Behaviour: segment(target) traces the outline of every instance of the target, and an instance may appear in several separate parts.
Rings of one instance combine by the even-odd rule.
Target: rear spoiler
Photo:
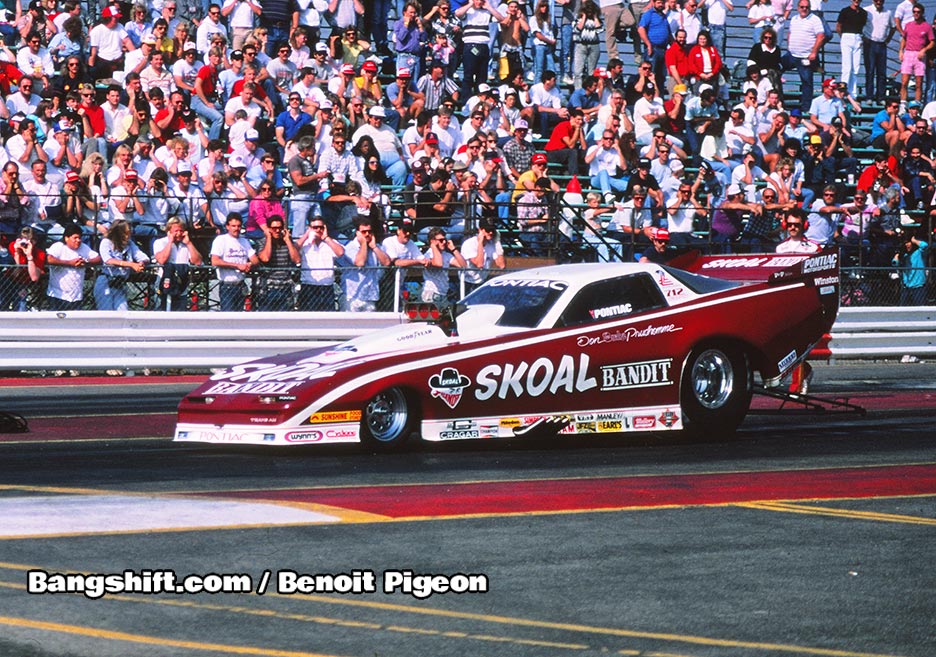
[[[826,277],[838,277],[838,251],[834,247],[815,254],[776,253],[756,254],[742,254],[703,256],[697,250],[670,261],[667,265],[694,273],[720,279],[744,283],[779,282],[788,282],[805,277],[813,278],[813,274],[822,274]]]

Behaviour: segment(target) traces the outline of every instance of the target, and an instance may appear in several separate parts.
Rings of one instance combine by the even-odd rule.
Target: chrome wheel
[[[707,349],[699,354],[692,365],[690,374],[692,390],[695,398],[701,406],[707,409],[718,409],[723,407],[731,397],[734,387],[735,378],[734,371],[730,358],[722,352],[716,349]]]
[[[406,396],[401,390],[394,388],[379,393],[372,398],[365,407],[363,419],[367,435],[375,441],[386,445],[405,440],[409,430],[409,411]]]

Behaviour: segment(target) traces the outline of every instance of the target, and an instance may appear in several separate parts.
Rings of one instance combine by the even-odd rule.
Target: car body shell
[[[369,401],[388,389],[402,392],[411,424],[426,441],[509,438],[537,432],[582,434],[683,429],[686,425],[687,379],[690,359],[709,346],[742,356],[744,366],[759,373],[765,385],[776,385],[831,327],[838,309],[838,261],[834,252],[816,256],[764,255],[683,258],[669,266],[636,263],[563,265],[521,271],[494,278],[463,300],[468,309],[456,317],[457,332],[441,323],[410,322],[371,333],[335,347],[316,348],[240,364],[215,375],[181,401],[175,440],[220,443],[291,444],[357,442],[367,438],[366,418]]]

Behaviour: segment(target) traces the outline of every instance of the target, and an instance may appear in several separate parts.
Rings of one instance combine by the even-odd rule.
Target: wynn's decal
[[[428,382],[430,389],[431,397],[441,399],[450,409],[454,409],[458,404],[462,397],[464,389],[468,387],[471,383],[470,378],[461,374],[456,368],[444,368],[442,372],[431,376]]]
[[[495,364],[486,366],[478,372],[476,380],[478,387],[474,392],[475,398],[481,402],[490,399],[496,395],[500,399],[506,399],[511,396],[518,398],[525,396],[537,397],[547,392],[554,395],[561,391],[568,393],[588,391],[598,386],[596,379],[588,376],[589,358],[587,354],[580,354],[578,364],[572,355],[563,355],[557,365],[549,357],[542,357],[530,363],[523,361],[516,364],[508,363],[503,365]]]
[[[635,388],[664,386],[672,384],[671,373],[673,359],[660,359],[651,361],[601,366],[601,390],[614,390]]]
[[[669,324],[658,326],[651,325],[641,328],[630,327],[625,329],[613,331],[604,331],[597,335],[585,335],[577,337],[577,346],[582,347],[593,346],[613,342],[628,342],[633,339],[648,337],[681,331],[683,327],[678,327],[673,324]]]

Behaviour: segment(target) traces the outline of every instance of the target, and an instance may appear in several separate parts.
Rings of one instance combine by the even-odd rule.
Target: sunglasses
[[[322,225],[313,225],[310,227],[314,230],[324,230],[326,226]]]

